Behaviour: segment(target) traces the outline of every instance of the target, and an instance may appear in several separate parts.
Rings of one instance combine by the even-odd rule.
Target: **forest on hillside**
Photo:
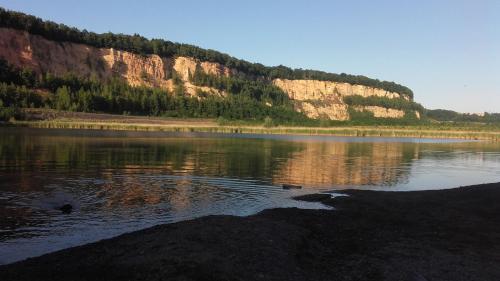
[[[173,93],[162,89],[143,87],[132,87],[121,79],[115,78],[103,82],[89,78],[81,78],[71,73],[61,76],[55,76],[50,73],[38,74],[29,69],[19,69],[0,58],[0,121],[12,118],[22,119],[22,108],[47,108],[68,111],[115,113],[113,114],[180,117],[222,118],[226,120],[251,120],[273,124],[321,126],[349,124],[356,125],[424,124],[430,119],[438,121],[465,122],[500,123],[500,113],[486,113],[482,116],[475,114],[463,114],[448,110],[426,110],[420,104],[400,98],[394,99],[375,97],[347,96],[343,99],[350,107],[351,120],[347,122],[328,120],[313,120],[301,113],[295,111],[293,103],[283,91],[272,84],[233,77],[217,77],[196,70],[189,80],[196,85],[212,87],[227,92],[228,96],[224,98],[215,96],[202,92],[197,93],[203,99],[185,96],[182,81],[175,74],[173,81],[177,84]],[[406,112],[404,119],[392,119],[376,118],[369,112],[360,112],[353,110],[352,106],[368,106],[371,105],[399,109]],[[415,118],[414,111],[420,112],[423,118],[419,120]]]
[[[233,77],[218,77],[197,71],[189,77],[193,84],[214,87],[227,93],[227,97],[219,97],[200,91],[196,95],[201,98],[186,96],[183,83],[174,72],[173,79],[175,86],[173,92],[157,88],[130,86],[118,76],[102,82],[93,78],[82,78],[69,72],[61,77],[48,73],[38,74],[29,69],[19,69],[0,58],[0,120],[8,120],[13,117],[22,120],[22,108],[46,108],[66,111],[111,113],[115,114],[175,117],[220,118],[224,120],[241,120],[261,122],[270,125],[278,125],[326,126],[343,123],[339,121],[322,119],[314,120],[295,110],[294,103],[281,89],[269,83]],[[410,115],[402,119],[392,119],[376,118],[369,112],[362,113],[351,111],[351,124],[404,124],[421,122]],[[415,102],[399,99],[411,105]]]
[[[185,96],[182,84],[178,80],[174,94],[162,89],[143,87],[132,87],[121,79],[114,78],[104,82],[88,78],[84,79],[70,73],[60,77],[47,73],[39,75],[28,69],[18,69],[9,64],[4,60],[0,59],[0,108],[51,108],[59,110],[90,112],[103,112],[107,113],[178,117],[221,117],[229,119],[244,119],[263,120],[268,117],[280,122],[306,122],[310,120],[304,115],[295,111],[292,104],[288,100],[284,100],[273,106],[268,106],[260,100],[245,92],[232,94],[225,98],[212,96],[206,93],[198,93],[206,98],[201,99]],[[257,85],[256,90],[260,90]]]
[[[494,123],[500,123],[500,113],[490,113],[486,112],[482,114],[461,113],[450,110],[438,109],[432,110],[428,109],[426,112],[426,116],[431,119],[439,121],[456,122],[471,122]]]

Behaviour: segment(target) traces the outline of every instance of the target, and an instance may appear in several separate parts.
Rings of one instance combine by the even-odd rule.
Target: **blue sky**
[[[500,112],[500,1],[448,1],[442,0],[426,1],[317,1],[271,0],[233,1],[229,0],[209,1],[180,0],[172,1],[97,1],[93,0],[13,1],[0,0],[0,6],[96,32],[138,33],[149,38],[161,38],[200,46],[221,51],[240,58],[269,65],[285,65],[296,68],[307,68],[339,73],[361,74],[369,77],[392,81],[408,86],[414,91],[416,100],[429,108],[443,108],[466,112]]]

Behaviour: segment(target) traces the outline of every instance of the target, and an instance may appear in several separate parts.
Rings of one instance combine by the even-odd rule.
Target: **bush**
[[[411,101],[401,98],[392,98],[373,96],[365,97],[358,95],[353,95],[351,96],[347,96],[343,98],[345,103],[351,106],[380,106],[380,107],[397,109],[406,111],[409,110],[415,110],[423,114],[424,110],[423,106],[415,102]]]
[[[0,121],[9,121],[13,119],[16,120],[20,120],[24,119],[24,114],[18,108],[14,107],[0,107]]]
[[[225,118],[221,116],[219,117],[218,117],[216,121],[219,126],[224,126],[229,124],[229,120],[228,120]]]
[[[274,121],[271,117],[267,116],[268,117],[265,117],[263,125],[264,127],[268,128],[276,126],[275,122]]]

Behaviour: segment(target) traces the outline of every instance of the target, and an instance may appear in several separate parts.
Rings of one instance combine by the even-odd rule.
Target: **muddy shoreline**
[[[461,280],[500,280],[500,183],[495,183],[444,190],[433,191],[391,192],[349,190],[341,192],[350,195],[332,198],[322,195],[311,195],[300,198],[334,206],[336,210],[271,209],[248,217],[212,216],[171,224],[161,225],[93,243],[64,250],[0,267],[0,280],[262,280]]]

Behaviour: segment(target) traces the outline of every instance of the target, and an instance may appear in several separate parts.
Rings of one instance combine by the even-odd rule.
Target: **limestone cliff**
[[[81,44],[51,41],[37,35],[33,35],[23,31],[5,28],[0,28],[0,56],[15,66],[30,68],[39,73],[49,72],[56,75],[62,75],[71,72],[82,77],[95,77],[99,79],[107,79],[113,77],[120,77],[133,86],[142,86],[157,87],[173,91],[174,85],[171,78],[173,70],[180,73],[180,78],[184,82],[185,92],[193,97],[198,89],[206,92],[221,96],[226,94],[213,88],[195,86],[189,83],[189,72],[193,73],[199,63],[201,69],[211,74],[229,74],[228,70],[215,63],[205,62],[198,62],[194,59],[181,57],[175,58],[163,58],[156,55],[140,55],[124,51],[106,48],[96,48]]]
[[[375,96],[393,98],[398,98],[402,97],[408,100],[408,98],[394,92],[390,92],[385,90],[361,85],[354,85],[346,83],[333,82],[329,81],[309,80],[298,80],[276,79],[272,82],[287,93],[292,99],[299,100],[311,100],[324,99],[333,96],[339,97],[353,95],[359,95],[364,97]]]
[[[347,120],[350,118],[347,110],[348,106],[343,101],[343,97],[353,95],[357,95],[365,97],[374,96],[390,98],[403,98],[408,100],[408,97],[381,89],[360,85],[353,85],[346,83],[341,83],[328,81],[310,80],[298,80],[276,79],[272,82],[284,91],[292,99],[296,102],[297,109],[304,113],[311,118],[318,118],[325,117],[334,120]],[[356,107],[360,111],[368,111],[373,112],[375,117],[390,118],[400,118],[404,117],[404,112],[400,110],[383,108],[374,106],[368,106],[366,107]]]
[[[364,112],[369,112],[373,113],[373,116],[377,118],[403,118],[405,114],[406,113],[402,110],[394,109],[390,108],[386,108],[378,106],[356,106],[353,108],[357,111]]]
[[[197,86],[190,82],[190,76],[198,70],[214,76],[233,76],[237,74],[246,74],[217,63],[202,61],[189,57],[161,57],[157,55],[141,55],[125,51],[108,48],[98,48],[76,43],[52,41],[38,35],[34,35],[24,31],[8,28],[0,28],[0,58],[4,58],[10,63],[21,68],[29,68],[38,73],[44,73],[49,72],[56,75],[63,75],[70,72],[83,77],[92,77],[103,80],[117,77],[122,79],[132,86],[144,86],[161,88],[173,92],[177,86],[174,81],[181,83],[185,94],[196,97],[200,91],[210,95],[227,96],[225,92],[213,88]],[[270,82],[285,92],[293,102],[297,110],[312,118],[323,118],[335,120],[350,120],[348,106],[343,100],[344,96],[359,95],[365,97],[373,96],[410,99],[397,93],[373,87],[328,81],[275,79]],[[373,112],[375,117],[400,118],[404,116],[404,112],[400,110],[369,106],[367,107],[356,107],[355,110]],[[266,76],[257,79],[267,80]],[[175,75],[180,79],[172,79]]]
[[[190,81],[190,75],[193,75],[197,69],[199,69],[208,74],[219,76],[228,76],[234,73],[230,69],[226,67],[216,63],[206,62],[200,62],[192,58],[186,57],[177,57],[174,62],[173,69],[179,76],[183,83],[184,88],[186,93],[191,96],[196,96],[198,90],[214,95],[221,96],[225,96],[227,93],[212,88],[193,85]]]

